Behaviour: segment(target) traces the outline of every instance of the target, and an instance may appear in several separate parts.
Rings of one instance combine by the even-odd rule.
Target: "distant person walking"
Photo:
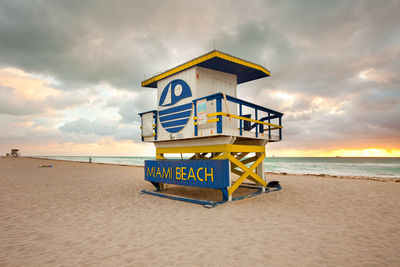
[[[89,163],[92,163],[92,159],[93,158],[89,157]]]

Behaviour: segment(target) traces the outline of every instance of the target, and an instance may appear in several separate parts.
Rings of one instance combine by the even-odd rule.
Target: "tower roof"
[[[160,74],[154,76],[141,82],[142,87],[157,88],[157,82],[172,75],[197,65],[198,66],[237,75],[237,83],[239,84],[250,81],[265,77],[270,76],[270,72],[265,68],[261,66],[216,50],[214,50],[206,54],[191,60],[178,66],[164,72]]]

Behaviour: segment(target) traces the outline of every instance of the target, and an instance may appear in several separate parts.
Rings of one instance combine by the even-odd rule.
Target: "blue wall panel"
[[[215,188],[219,189],[229,187],[229,160],[145,160],[145,180],[153,182],[159,182],[163,183],[199,187]]]

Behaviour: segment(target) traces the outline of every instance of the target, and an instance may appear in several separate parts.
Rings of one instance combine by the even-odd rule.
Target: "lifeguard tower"
[[[20,156],[19,149],[11,149],[11,156],[14,157],[19,157]]]
[[[237,98],[237,85],[269,76],[270,72],[264,67],[235,57],[215,50],[141,82],[142,87],[157,88],[157,110],[140,113],[141,119],[141,137],[143,142],[154,142],[156,149],[156,160],[145,160],[145,180],[149,181],[156,187],[157,191],[161,191],[165,188],[165,184],[212,188],[221,190],[224,201],[232,200],[232,195],[246,179],[254,186],[264,191],[267,186],[264,170],[265,147],[268,142],[277,142],[282,140],[282,113]],[[180,153],[181,159],[175,159]]]

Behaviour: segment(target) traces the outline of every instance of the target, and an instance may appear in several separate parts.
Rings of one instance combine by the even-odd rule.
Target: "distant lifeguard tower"
[[[140,113],[141,119],[141,137],[143,142],[153,142],[156,147],[156,160],[145,160],[145,180],[149,181],[160,191],[164,189],[166,184],[174,184],[188,186],[213,188],[221,190],[224,201],[231,200],[234,192],[246,179],[264,192],[267,185],[264,172],[265,145],[269,142],[277,142],[282,140],[282,113],[237,98],[237,85],[254,80],[269,76],[270,72],[264,67],[215,50],[162,73],[142,82],[142,87],[157,88],[157,110]],[[234,182],[233,174],[239,176]],[[176,159],[176,154],[180,154],[181,159]],[[171,155],[175,155],[175,159],[171,159]]]
[[[20,156],[19,149],[11,149],[11,156],[14,157],[19,157]]]

